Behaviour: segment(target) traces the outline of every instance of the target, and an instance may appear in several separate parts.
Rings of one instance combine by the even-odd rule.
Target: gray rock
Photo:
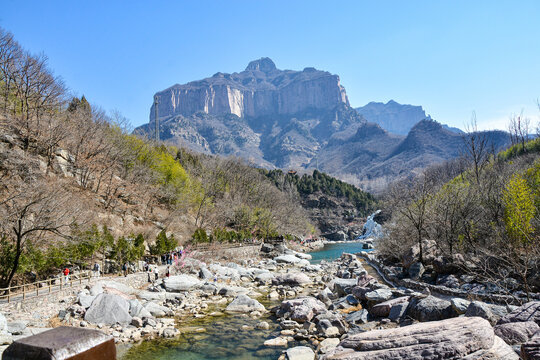
[[[273,279],[272,283],[275,285],[280,285],[301,286],[311,283],[311,279],[306,275],[302,273],[298,272],[291,272],[287,273],[278,275]]]
[[[162,306],[153,302],[147,302],[144,306],[144,307],[151,315],[155,317],[172,316],[173,314],[172,310],[164,306]]]
[[[477,301],[472,301],[469,305],[465,314],[465,316],[470,317],[481,317],[489,321],[493,326],[497,322],[498,318],[494,315],[489,306],[485,303]]]
[[[497,324],[502,324],[512,322],[518,322],[533,321],[540,326],[540,301],[533,301],[525,304],[514,310],[500,319]]]
[[[261,283],[265,283],[264,284],[272,282],[272,281],[274,278],[275,277],[273,273],[269,272],[263,272],[265,273],[260,273],[255,276],[255,280]]]
[[[226,312],[241,313],[248,313],[254,311],[259,311],[263,312],[266,311],[265,307],[256,300],[252,299],[246,295],[242,294],[238,296],[229,304],[225,310]]]
[[[206,267],[202,267],[199,272],[199,278],[205,280],[209,280],[213,278],[213,275]]]
[[[368,323],[368,319],[369,313],[366,309],[362,309],[357,311],[349,313],[345,315],[345,320],[350,324],[364,324]]]
[[[445,359],[500,359],[517,360],[518,356],[513,352],[512,348],[495,336],[489,323],[485,319],[460,317],[444,320],[414,324],[409,326],[387,329],[369,331],[352,335],[341,341],[338,347],[320,358],[324,360],[337,359],[374,360],[403,359],[424,359],[428,360]],[[480,354],[485,357],[476,357]]]
[[[289,255],[281,255],[273,259],[278,263],[291,264],[297,266],[306,266],[310,265],[309,261],[304,259],[301,259],[291,254],[287,254]]]
[[[518,322],[501,324],[494,327],[494,331],[496,335],[502,338],[506,343],[511,345],[520,344],[527,342],[540,328],[535,322],[531,321],[525,322]]]
[[[266,330],[270,329],[270,327],[269,323],[265,321],[263,321],[259,322],[256,326],[256,328],[262,330]]]
[[[25,330],[27,326],[27,323],[23,321],[18,321],[14,322],[9,322],[7,326],[7,331],[13,335],[22,335]]]
[[[382,288],[384,289],[379,289],[369,292],[365,294],[365,299],[373,303],[379,303],[384,302],[392,298],[393,294],[391,290]]]
[[[304,323],[302,322],[310,321],[315,315],[323,313],[327,311],[326,306],[320,301],[312,297],[304,297],[300,298],[288,300],[283,301],[278,312],[278,316],[286,314],[290,314],[288,317],[294,321]]]
[[[398,322],[402,319],[406,312],[408,307],[409,303],[408,301],[400,303],[399,303],[392,306],[389,313],[388,317],[391,321]]]
[[[339,297],[341,297],[351,293],[352,292],[352,288],[356,286],[357,284],[357,279],[350,279],[334,278],[328,285],[329,288]]]
[[[86,309],[88,309],[89,308],[96,297],[96,296],[89,295],[85,295],[81,294],[78,298],[78,303]]]
[[[96,284],[90,288],[89,293],[92,296],[96,296],[103,293],[104,291],[102,286],[99,282],[98,284]]]
[[[99,324],[112,325],[117,323],[124,324],[129,324],[132,318],[129,313],[129,302],[120,296],[111,294],[99,294],[96,298],[88,310],[86,311],[84,319],[89,322],[95,324]]]
[[[314,360],[315,358],[315,354],[311,348],[304,346],[299,346],[291,348],[290,348],[286,350],[287,359],[290,360]]]
[[[424,298],[412,298],[407,309],[407,314],[413,318],[423,322],[426,321],[434,321],[446,319],[457,316],[458,315],[452,307],[450,301],[440,299],[430,295]]]
[[[424,274],[425,270],[425,269],[422,263],[418,262],[411,264],[408,270],[410,278],[416,280],[420,279],[420,277]]]
[[[460,315],[465,314],[466,311],[471,302],[467,300],[460,298],[452,298],[451,301],[452,306],[455,311]]]
[[[136,326],[134,327],[140,328],[144,326],[144,323],[142,319],[138,317],[133,317],[131,323],[131,325]]]
[[[136,299],[133,299],[129,301],[130,309],[129,307],[129,312],[132,317],[137,317],[141,318],[150,317],[153,315]]]
[[[388,317],[389,314],[392,307],[397,304],[405,302],[408,302],[409,298],[408,296],[403,296],[405,297],[394,298],[396,299],[391,299],[375,305],[370,309],[370,313],[375,316],[382,317]]]
[[[176,292],[187,291],[192,289],[200,285],[201,281],[194,277],[189,275],[181,274],[183,275],[177,275],[164,279],[163,283],[166,290],[170,292]]]

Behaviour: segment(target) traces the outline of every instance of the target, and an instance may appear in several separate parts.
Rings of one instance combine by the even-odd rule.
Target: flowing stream
[[[224,315],[216,317],[209,316],[201,319],[180,323],[180,329],[182,333],[179,337],[173,340],[158,340],[146,341],[130,348],[125,353],[123,348],[119,347],[122,360],[170,360],[174,359],[191,360],[216,359],[228,360],[277,359],[284,348],[270,348],[263,345],[265,340],[278,336],[281,330],[272,315],[258,319],[252,319],[246,316],[238,315]],[[323,260],[331,261],[340,257],[343,252],[355,253],[361,251],[371,251],[362,249],[362,244],[357,242],[327,244],[321,250],[311,253],[313,257],[312,263],[316,264]],[[259,330],[255,328],[256,324],[264,320],[270,324],[270,330]],[[267,308],[278,305],[279,302],[272,303],[261,301]],[[308,344],[304,343],[289,343],[289,347]],[[205,328],[205,332],[199,332],[196,330]]]

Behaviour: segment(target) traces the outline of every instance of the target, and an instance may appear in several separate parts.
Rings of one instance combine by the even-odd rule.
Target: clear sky
[[[107,110],[117,109],[136,126],[147,122],[154,93],[175,84],[208,77],[217,72],[242,71],[250,60],[266,56],[273,59],[278,68],[298,70],[311,66],[340,75],[353,107],[362,106],[369,102],[394,100],[400,103],[420,105],[438,121],[462,128],[475,110],[480,128],[505,128],[509,115],[523,111],[534,122],[538,121],[540,112],[535,104],[540,95],[540,1],[456,1],[331,1],[263,0],[119,1],[37,1],[1,0],[0,26],[13,33],[23,46],[33,52],[43,52],[49,57],[51,68],[62,77],[72,91]]]

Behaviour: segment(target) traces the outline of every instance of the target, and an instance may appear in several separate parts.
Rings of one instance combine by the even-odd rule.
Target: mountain
[[[417,123],[409,132],[406,137],[391,134],[384,130],[379,125],[372,123],[366,123],[357,129],[356,133],[348,138],[341,138],[337,141],[330,141],[328,146],[321,150],[317,156],[318,165],[322,170],[376,193],[382,191],[390,182],[414,173],[418,173],[427,166],[455,158],[461,155],[463,151],[464,141],[463,135],[452,132],[436,121],[428,119],[424,119]],[[488,140],[489,146],[498,149],[505,147],[509,141],[508,134],[502,131],[489,131],[484,133]]]
[[[338,76],[312,68],[306,68],[302,71],[279,70],[270,58],[262,58],[249,63],[243,72],[230,74],[218,73],[209,78],[180,85],[175,85],[156,94],[161,139],[179,143],[192,149],[208,153],[239,156],[266,168],[298,168],[308,164],[333,133],[344,130],[355,124],[362,124],[364,120],[349,104],[347,96]],[[140,133],[152,134],[155,124],[155,109],[153,104],[150,113],[150,123],[135,130]]]
[[[389,100],[386,104],[381,102],[371,102],[364,106],[355,109],[368,121],[376,123],[389,132],[394,134],[403,135],[407,135],[414,125],[424,119],[431,119],[431,116],[426,114],[424,109],[420,106],[416,106],[396,103],[394,100]],[[463,133],[460,129],[443,125],[447,129],[456,133]]]
[[[181,85],[177,84],[155,94],[161,139],[204,153],[236,156],[246,159],[253,164],[268,169],[295,169],[301,174],[317,169],[370,191],[382,191],[388,183],[417,171],[427,166],[458,156],[463,143],[461,135],[432,120],[420,106],[402,105],[390,100],[387,104],[371,103],[359,109],[352,109],[338,75],[308,67],[301,71],[279,70],[270,58],[262,58],[249,63],[244,71],[230,74],[218,73],[208,78]],[[155,108],[152,104],[149,123],[136,129],[136,133],[152,135],[155,128]],[[384,128],[389,125],[394,126],[395,133]],[[386,125],[376,124],[384,120]]]

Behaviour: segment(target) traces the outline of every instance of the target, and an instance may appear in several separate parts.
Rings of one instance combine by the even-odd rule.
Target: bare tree
[[[462,156],[468,161],[474,172],[476,183],[480,185],[480,175],[483,169],[489,160],[490,156],[489,142],[485,132],[478,131],[476,116],[477,115],[473,112],[470,123],[465,126],[465,133],[463,136],[464,146]]]
[[[62,190],[61,186],[46,182],[39,181],[20,187],[18,191],[12,193],[0,203],[0,226],[1,236],[8,240],[13,246],[13,263],[3,265],[9,267],[0,281],[3,287],[10,286],[12,280],[19,267],[21,256],[25,252],[28,241],[36,243],[43,239],[47,234],[64,237],[69,233],[70,227],[80,220],[82,209],[77,206],[78,201],[68,193]]]
[[[523,110],[520,115],[514,114],[510,117],[508,128],[510,135],[512,145],[516,145],[520,144],[523,152],[527,151],[526,150],[525,144],[528,140],[530,131],[530,119],[523,116]]]

